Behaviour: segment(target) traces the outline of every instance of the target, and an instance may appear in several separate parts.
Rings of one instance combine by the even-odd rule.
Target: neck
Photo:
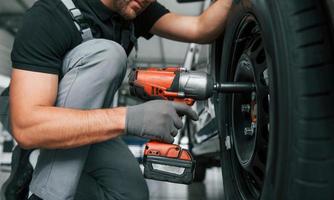
[[[101,0],[102,3],[108,8],[113,11],[114,11],[114,7],[113,0]]]

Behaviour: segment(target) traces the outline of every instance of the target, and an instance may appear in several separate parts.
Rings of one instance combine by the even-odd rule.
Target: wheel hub
[[[235,127],[233,137],[235,149],[240,163],[243,168],[247,170],[251,167],[251,163],[254,155],[256,144],[257,132],[256,134],[257,125],[256,121],[257,115],[256,92],[237,94],[233,95],[232,113],[233,123],[234,121],[233,127]],[[238,63],[235,75],[234,82],[248,82],[255,83],[254,70],[253,65],[251,59],[247,53],[243,53]]]
[[[243,82],[255,84],[256,90],[242,93],[227,94],[222,96],[225,102],[222,102],[224,111],[222,127],[226,126],[226,137],[225,142],[226,148],[230,150],[229,159],[231,163],[231,170],[238,190],[246,199],[259,199],[261,195],[264,183],[267,165],[267,161],[270,124],[269,113],[270,94],[269,89],[271,84],[270,69],[272,68],[271,61],[271,57],[265,50],[265,41],[263,37],[261,27],[255,16],[249,13],[241,19],[234,34],[230,58],[227,62],[227,71],[222,75],[227,77],[223,81],[239,83],[237,82]]]
[[[261,34],[253,34],[254,32],[258,32],[258,28],[254,22],[255,26],[252,30],[247,44],[242,47],[242,52],[237,60],[235,69],[233,73],[233,82],[245,82],[254,83],[257,91],[249,93],[235,94],[232,97],[232,112],[231,116],[233,145],[236,153],[236,156],[242,170],[243,176],[247,181],[245,181],[257,196],[260,192],[263,186],[268,148],[269,128],[269,102],[270,98],[269,93],[269,84],[268,67],[266,59],[266,55]]]

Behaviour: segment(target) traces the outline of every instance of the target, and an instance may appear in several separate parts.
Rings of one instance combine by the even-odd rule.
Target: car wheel
[[[198,161],[200,159],[196,159],[195,157],[196,163],[194,175],[194,177],[193,181],[196,182],[203,182],[206,176],[206,168],[207,168],[204,162]]]
[[[216,81],[225,82],[253,82],[256,86],[256,91],[251,93],[235,94],[221,94],[215,97],[215,107],[218,120],[220,138],[223,181],[226,199],[237,200],[267,199],[274,200],[301,199],[305,200],[322,199],[334,199],[334,105],[334,83],[333,40],[330,30],[328,13],[325,12],[324,1],[304,0],[241,0],[239,4],[234,5],[228,19],[222,44],[218,41],[215,46],[222,46],[220,62],[215,62]]]

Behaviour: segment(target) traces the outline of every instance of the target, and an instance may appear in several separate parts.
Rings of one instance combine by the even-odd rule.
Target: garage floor
[[[223,200],[223,195],[222,176],[220,168],[212,168],[207,171],[207,175],[205,181],[202,183],[194,183],[189,186],[185,185],[176,184],[154,181],[148,180],[148,184],[150,189],[150,200]]]
[[[177,184],[168,183],[149,180],[147,180],[150,190],[150,200],[223,200],[223,189],[221,177],[221,172],[220,168],[212,168],[207,171],[207,177],[203,183],[194,183],[189,186]],[[0,186],[2,185],[5,179],[9,176],[9,172],[5,172],[1,171],[0,174]]]

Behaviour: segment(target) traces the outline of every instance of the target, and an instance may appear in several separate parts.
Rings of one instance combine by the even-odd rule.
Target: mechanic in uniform
[[[126,70],[127,56],[136,44],[136,38],[142,37],[149,39],[153,34],[178,41],[201,43],[209,43],[222,33],[228,12],[232,4],[232,0],[216,0],[201,16],[181,16],[170,12],[163,6],[154,0],[76,0],[70,1],[62,0],[40,0],[25,15],[23,25],[16,37],[12,53],[13,68],[10,89],[10,109],[12,133],[19,145],[25,149],[42,149],[30,185],[30,199],[59,200],[69,200],[73,199],[84,200],[124,199],[133,200],[148,199],[149,195],[147,186],[136,160],[119,136],[126,134],[172,143],[174,137],[182,126],[181,115],[186,115],[195,120],[199,117],[187,105],[160,100],[129,107],[110,108],[113,96],[123,80]]]

